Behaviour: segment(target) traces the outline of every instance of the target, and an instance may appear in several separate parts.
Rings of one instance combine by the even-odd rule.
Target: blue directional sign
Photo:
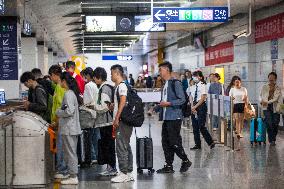
[[[179,7],[173,8],[162,8],[158,7],[160,8],[153,8],[153,22],[160,23],[174,23],[195,22],[227,22],[228,20],[228,7],[218,7],[196,8],[183,8]]]
[[[0,15],[0,80],[18,80],[18,55],[17,36],[17,17],[1,17]]]
[[[120,55],[116,56],[110,55],[103,55],[102,58],[102,60],[106,60],[121,61],[128,61],[133,60],[133,56],[131,55]]]

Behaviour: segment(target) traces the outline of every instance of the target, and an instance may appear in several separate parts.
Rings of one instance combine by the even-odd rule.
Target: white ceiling
[[[133,7],[140,11],[149,11],[149,4],[137,3],[138,2],[143,0],[135,0],[137,4],[129,3],[126,2],[133,2],[134,0],[95,0],[72,0],[67,3],[63,3],[68,0],[27,0],[26,5],[27,9],[31,9],[34,14],[31,18],[32,25],[39,40],[44,40],[48,41],[48,45],[51,47],[64,50],[67,55],[77,53],[73,43],[74,37],[70,37],[76,33],[67,31],[74,29],[77,29],[81,27],[80,25],[66,25],[69,23],[78,21],[81,22],[81,14],[76,17],[63,17],[69,14],[82,12],[80,2],[91,2],[94,4],[85,4],[84,6],[100,8],[107,13],[107,12],[116,11],[124,11],[133,10]],[[129,49],[134,53],[142,54],[150,51],[153,49],[157,48],[158,44],[163,45],[163,42],[167,39],[175,38],[176,36],[186,32],[191,32],[204,30],[211,27],[216,26],[216,24],[194,24],[190,23],[186,24],[167,24],[167,33],[150,33],[139,42]],[[248,8],[249,0],[231,0],[231,16],[241,13],[248,13]],[[197,7],[220,6],[227,6],[228,0],[198,0],[190,4],[190,6]],[[275,4],[282,0],[251,0],[255,10],[261,8]],[[169,1],[167,6],[176,5],[178,1],[181,6],[188,6],[187,0],[176,1],[164,0],[165,1]],[[20,5],[19,13],[23,18],[23,6]],[[95,11],[92,9],[88,9],[88,11]],[[23,4],[24,0],[19,0]],[[101,9],[94,9],[97,11]],[[146,1],[150,3],[150,0]],[[111,6],[114,9],[110,9]],[[63,4],[65,5],[58,5]]]

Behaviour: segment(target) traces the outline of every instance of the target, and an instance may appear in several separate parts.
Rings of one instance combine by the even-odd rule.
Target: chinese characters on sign
[[[279,59],[278,58],[278,39],[273,39],[275,40],[271,40],[271,60]]]
[[[258,43],[275,39],[284,37],[284,13],[283,13],[270,17],[266,18],[262,20],[256,21],[255,26],[255,42]]]
[[[17,44],[17,17],[0,17],[0,80],[18,80],[18,51]]]
[[[218,64],[230,62],[233,62],[234,60],[234,50],[233,41],[229,41],[217,45],[215,46],[206,48],[205,53],[205,64],[206,66]]]
[[[228,21],[228,8],[226,7],[220,7],[200,8],[182,8],[178,7],[176,8],[154,8],[153,11],[154,11],[153,18],[154,22],[166,23],[185,22],[224,22]]]

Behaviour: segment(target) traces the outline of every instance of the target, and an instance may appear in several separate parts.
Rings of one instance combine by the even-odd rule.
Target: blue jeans
[[[64,173],[63,174],[67,173],[67,167],[64,161],[64,157],[62,145],[63,141],[62,143],[62,135],[58,133],[57,136],[56,147],[57,145],[56,161],[56,171],[60,173]]]
[[[90,144],[92,144],[91,149],[91,154],[92,160],[97,160],[98,158],[98,141],[100,138],[100,132],[99,128],[95,128],[91,129],[91,135],[90,140],[91,138]]]

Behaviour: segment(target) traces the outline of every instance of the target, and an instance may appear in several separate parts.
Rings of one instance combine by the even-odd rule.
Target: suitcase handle
[[[151,138],[151,127],[150,116],[148,116],[149,124],[149,138]],[[137,134],[136,127],[134,127],[135,133],[136,138],[138,138]]]

